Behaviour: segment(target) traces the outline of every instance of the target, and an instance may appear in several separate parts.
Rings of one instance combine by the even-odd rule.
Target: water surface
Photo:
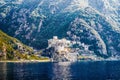
[[[104,61],[88,62],[82,61],[84,62],[76,62],[72,63],[68,62],[52,63],[48,62],[43,63],[0,63],[0,80],[120,80],[120,61]]]

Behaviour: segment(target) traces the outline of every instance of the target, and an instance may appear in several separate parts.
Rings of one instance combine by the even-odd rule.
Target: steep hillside
[[[26,58],[27,60],[27,55],[28,55],[32,54],[33,50],[31,48],[24,45],[19,41],[16,39],[11,37],[4,33],[0,30],[0,59],[3,60],[5,59],[6,60],[21,59],[25,59]]]
[[[120,15],[119,17],[120,11],[120,4],[119,6],[120,1],[118,0],[3,0],[1,1],[0,2],[0,29],[1,29],[8,34],[14,37],[15,37],[24,43],[37,49],[42,49],[46,48],[48,43],[48,39],[50,39],[54,36],[58,36],[60,38],[65,38],[74,42],[75,42],[79,43],[73,46],[79,49],[80,54],[88,53],[89,54],[94,54],[98,56],[106,57],[115,56],[119,56],[120,54]]]

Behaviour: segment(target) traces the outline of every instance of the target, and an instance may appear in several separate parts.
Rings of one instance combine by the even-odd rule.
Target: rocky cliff
[[[8,35],[4,33],[0,30],[0,60],[12,60],[23,59],[27,59],[27,56],[32,54],[33,53],[33,49],[23,44],[18,40],[9,36]]]

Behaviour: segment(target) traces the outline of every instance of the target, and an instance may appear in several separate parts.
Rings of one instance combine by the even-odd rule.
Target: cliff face
[[[16,39],[11,37],[4,33],[0,30],[0,59],[3,60],[7,60],[12,59],[10,60],[15,59],[21,59],[19,58],[24,59],[26,59],[22,56],[24,55],[27,55],[32,54],[33,50],[30,48],[24,45],[19,41]]]
[[[65,38],[73,42],[77,42],[78,44],[73,46],[76,48],[79,48],[79,51],[82,55],[85,51],[85,53],[89,53],[104,57],[115,56],[119,56],[120,50],[120,38],[119,40],[120,34],[120,20],[119,22],[120,16],[119,17],[120,11],[120,4],[119,6],[120,1],[118,0],[28,0],[3,0],[1,1],[0,2],[0,29],[12,36],[16,37],[24,43],[28,45],[32,46],[37,49],[42,49],[48,47],[47,42],[49,38],[50,40],[53,36],[57,36],[60,38]]]

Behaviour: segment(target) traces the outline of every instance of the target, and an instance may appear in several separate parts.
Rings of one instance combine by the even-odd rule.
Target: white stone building
[[[66,38],[60,39],[58,39],[57,36],[54,36],[53,39],[48,40],[48,48],[52,48],[50,47],[54,48],[54,51],[52,53],[52,57],[53,61],[58,61],[56,62],[65,61],[76,61],[77,59],[77,54],[74,50],[70,48],[71,44],[71,42],[70,41],[65,39]]]

